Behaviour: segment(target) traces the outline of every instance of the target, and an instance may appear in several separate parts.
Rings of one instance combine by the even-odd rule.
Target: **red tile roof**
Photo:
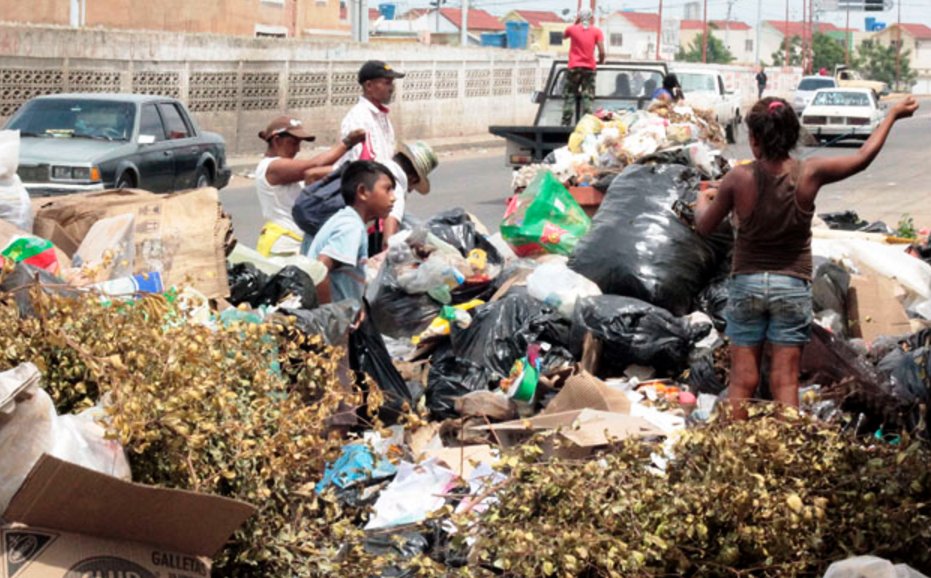
[[[923,24],[909,23],[903,23],[899,25],[895,24],[893,26],[900,26],[902,30],[916,39],[931,39],[931,28]]]
[[[542,24],[551,22],[556,23],[561,23],[565,21],[556,14],[552,12],[544,11],[520,10],[515,11],[522,19],[528,23],[531,28],[539,28]]]
[[[483,10],[479,9],[469,9],[468,16],[467,26],[469,30],[488,31],[505,31],[505,26],[498,18]],[[461,10],[457,8],[442,8],[441,13],[445,18],[454,24],[457,28],[461,28]]]
[[[738,21],[732,21],[728,22],[724,20],[709,20],[709,27],[714,27],[720,30],[728,29],[738,31],[750,30],[751,28],[748,24]],[[704,25],[702,20],[681,20],[680,30],[702,30]]]
[[[787,23],[783,20],[769,20],[765,22],[775,29],[785,37],[788,29],[788,36],[792,37],[796,36],[801,37],[806,29],[806,23],[802,22],[796,22],[790,21]],[[818,22],[813,24],[813,30],[817,32],[833,32],[842,30],[832,24],[824,22]]]
[[[654,13],[633,12],[624,11],[616,13],[625,18],[636,27],[642,30],[649,30],[654,31],[658,28],[659,22],[659,15]]]

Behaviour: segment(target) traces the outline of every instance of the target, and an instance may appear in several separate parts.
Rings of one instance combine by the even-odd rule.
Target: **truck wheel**
[[[726,136],[728,144],[736,144],[739,132],[739,128],[740,124],[738,119],[734,118],[729,124],[726,128]]]

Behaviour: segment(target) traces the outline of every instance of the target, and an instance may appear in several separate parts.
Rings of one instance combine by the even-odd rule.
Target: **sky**
[[[762,20],[784,20],[786,3],[782,0],[707,0],[709,19],[722,19],[726,17],[729,1],[732,5],[732,19],[742,21],[752,26],[756,24],[758,1],[762,6]],[[553,0],[469,0],[471,7],[484,9],[494,14],[503,14],[513,9],[551,10],[558,13],[567,8],[574,12],[578,6],[577,1]],[[901,22],[923,23],[931,27],[931,0],[901,0]],[[645,12],[657,12],[659,0],[596,0],[598,9],[610,12],[627,9]],[[895,5],[890,12],[851,12],[851,28],[864,29],[864,16],[874,16],[879,22],[895,23],[899,11],[898,0],[892,0]],[[681,18],[687,0],[663,0],[664,13]],[[825,12],[820,21],[830,22],[840,27],[845,25],[845,12]],[[801,20],[804,0],[788,0],[791,20]],[[411,7],[421,7],[429,5],[427,0],[403,0],[396,2],[401,12]],[[459,7],[461,0],[445,0],[444,6]],[[369,0],[371,6],[377,5],[378,0]],[[591,0],[582,0],[586,5]]]

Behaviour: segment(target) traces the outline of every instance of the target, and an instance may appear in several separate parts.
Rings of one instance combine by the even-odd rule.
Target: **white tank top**
[[[292,216],[292,209],[303,187],[303,182],[275,185],[269,184],[266,178],[266,174],[269,164],[281,157],[266,157],[261,160],[255,171],[255,179],[258,198],[265,222],[272,222],[299,235],[303,235],[302,231],[295,223]],[[288,236],[282,236],[273,244],[272,253],[297,253],[300,248],[300,242]]]

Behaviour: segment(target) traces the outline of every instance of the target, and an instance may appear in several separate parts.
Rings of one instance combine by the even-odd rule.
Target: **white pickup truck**
[[[719,71],[703,68],[683,68],[670,70],[677,76],[687,103],[699,108],[709,109],[714,111],[717,120],[726,131],[727,138],[729,143],[735,143],[741,123],[740,99],[735,92],[727,90],[722,76]]]

